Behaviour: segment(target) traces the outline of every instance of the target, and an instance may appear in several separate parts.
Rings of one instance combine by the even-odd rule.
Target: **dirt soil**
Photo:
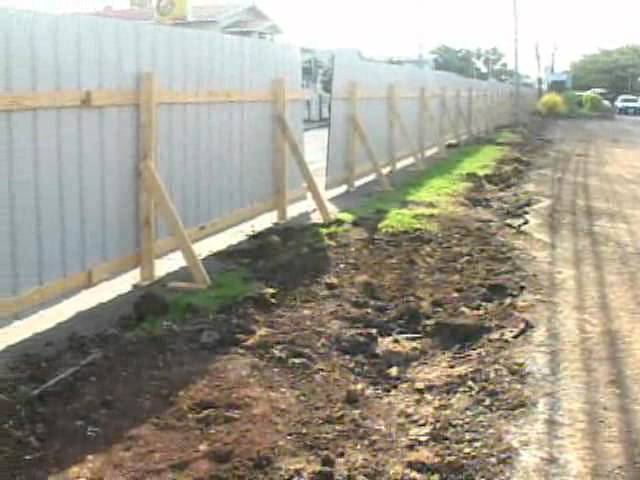
[[[23,361],[3,387],[0,402],[0,460],[7,478],[220,479],[510,479],[514,461],[513,426],[531,404],[524,387],[527,376],[522,350],[532,326],[527,288],[533,280],[522,267],[526,259],[513,243],[535,201],[521,186],[532,164],[526,158],[546,143],[533,136],[518,151],[507,155],[492,175],[470,178],[474,186],[461,200],[458,213],[436,219],[439,230],[387,235],[376,231],[377,219],[360,220],[351,228],[337,229],[325,239],[318,225],[278,226],[220,255],[223,262],[248,267],[267,288],[251,298],[214,315],[193,309],[186,324],[165,324],[163,334],[132,337],[124,327],[94,338],[73,337],[66,352],[49,359],[34,355]],[[68,378],[33,398],[31,391],[97,350],[102,354]],[[153,298],[139,308],[154,310]]]
[[[640,479],[640,311],[638,266],[640,259],[640,123],[637,118],[618,118],[614,121],[560,121],[548,128],[554,142],[535,160],[536,170],[529,188],[541,201],[532,211],[528,249],[534,253],[547,300],[538,310],[539,326],[534,333],[530,353],[533,389],[543,394],[535,414],[522,425],[517,441],[522,451],[515,478],[591,479]]]

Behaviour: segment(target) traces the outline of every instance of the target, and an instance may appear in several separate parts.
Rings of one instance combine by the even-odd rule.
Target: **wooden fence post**
[[[447,91],[445,87],[443,87],[440,92],[439,104],[440,104],[439,112],[438,125],[438,150],[440,155],[444,155],[446,151],[446,142],[445,121],[446,111],[448,107],[447,104]]]
[[[474,138],[474,127],[473,123],[474,119],[473,111],[474,105],[474,91],[472,87],[468,88],[467,109],[467,132],[470,139]]]
[[[287,109],[287,105],[286,82],[285,78],[279,78],[273,81],[273,91],[274,113],[273,117],[275,133],[275,146],[274,169],[275,191],[277,218],[277,222],[283,222],[287,220],[288,193],[287,151],[285,136],[278,124],[280,115],[286,119]]]
[[[139,94],[140,161],[139,170],[139,223],[140,245],[140,284],[145,285],[155,280],[154,252],[155,232],[155,207],[152,195],[145,187],[146,165],[154,166],[156,161],[157,139],[157,82],[154,73],[144,73],[141,78],[141,86]]]
[[[396,172],[396,147],[395,143],[396,135],[396,111],[397,107],[396,100],[396,85],[392,83],[388,85],[387,98],[388,131],[388,154],[392,173]]]
[[[350,107],[350,112],[347,123],[348,135],[347,168],[347,178],[348,189],[352,191],[355,187],[357,143],[356,121],[358,116],[358,86],[356,82],[352,82],[349,89]]]
[[[425,153],[426,147],[425,133],[426,131],[426,117],[428,110],[428,102],[425,87],[421,87],[419,93],[419,99],[418,140],[420,152],[419,153],[419,161],[422,167],[426,167]]]

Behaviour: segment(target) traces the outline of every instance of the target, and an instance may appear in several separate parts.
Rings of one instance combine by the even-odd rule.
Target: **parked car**
[[[621,95],[616,99],[615,104],[616,113],[626,115],[624,114],[636,115],[640,115],[640,100],[637,96],[629,95]]]

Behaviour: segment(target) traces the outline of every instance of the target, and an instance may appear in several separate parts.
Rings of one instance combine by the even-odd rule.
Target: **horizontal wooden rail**
[[[98,108],[124,106],[137,106],[139,99],[139,91],[115,90],[79,90],[71,91],[30,92],[0,94],[0,111],[12,112],[29,110],[90,107]],[[220,103],[253,103],[262,102],[267,103],[272,101],[272,92],[240,91],[214,91],[192,92],[179,92],[161,89],[158,93],[158,104],[197,104]],[[288,93],[288,101],[298,101],[306,99],[304,91]]]

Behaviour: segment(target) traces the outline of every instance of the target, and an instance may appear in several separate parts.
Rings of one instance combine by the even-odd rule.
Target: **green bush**
[[[566,113],[567,107],[563,98],[561,95],[555,92],[551,92],[544,95],[539,101],[537,107],[538,111],[542,114],[546,116],[556,116],[561,115]]]
[[[562,97],[568,114],[574,114],[578,113],[581,107],[581,100],[580,96],[575,93],[575,92],[571,90],[566,90],[568,91],[563,92]]]
[[[598,95],[594,93],[586,93],[583,97],[583,107],[586,112],[593,113],[605,113],[609,111],[610,107],[604,103],[603,98]]]

